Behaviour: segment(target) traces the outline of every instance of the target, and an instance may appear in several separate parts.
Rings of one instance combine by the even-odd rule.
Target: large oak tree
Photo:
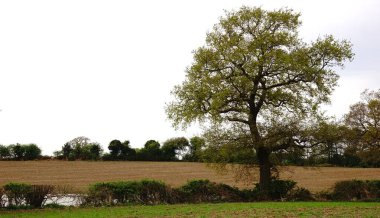
[[[301,25],[300,14],[288,9],[283,9],[268,11],[258,8],[243,7],[236,11],[227,12],[206,36],[206,44],[194,50],[194,62],[186,69],[186,79],[182,84],[175,87],[173,93],[176,99],[167,105],[168,117],[173,121],[174,125],[186,127],[194,121],[205,122],[211,126],[212,130],[220,135],[227,135],[220,132],[229,133],[237,145],[239,141],[247,147],[254,149],[260,170],[260,186],[264,189],[268,187],[271,180],[271,167],[270,154],[282,149],[287,149],[294,145],[302,146],[305,138],[300,138],[300,130],[308,124],[304,121],[317,117],[319,105],[328,101],[339,76],[335,71],[335,66],[343,66],[344,61],[353,59],[352,47],[351,43],[345,40],[337,40],[330,36],[319,38],[310,43],[305,43],[299,38],[298,29]]]

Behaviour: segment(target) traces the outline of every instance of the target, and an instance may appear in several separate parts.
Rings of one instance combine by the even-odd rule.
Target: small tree
[[[238,11],[227,12],[206,36],[206,45],[194,50],[194,60],[192,64],[186,71],[186,80],[180,85],[175,87],[173,91],[176,100],[170,103],[167,108],[168,117],[172,120],[174,125],[185,127],[194,121],[207,122],[211,124],[211,129],[215,136],[231,133],[228,138],[229,142],[255,150],[256,157],[251,157],[258,160],[260,172],[260,187],[265,190],[269,189],[272,176],[271,170],[273,166],[270,158],[272,153],[296,146],[303,147],[308,127],[308,120],[317,120],[319,106],[328,101],[339,76],[334,70],[336,66],[343,66],[344,61],[352,59],[351,43],[345,40],[341,41],[335,39],[331,36],[320,38],[309,44],[302,41],[298,35],[298,29],[301,25],[300,14],[296,13],[289,9],[266,11],[260,8],[241,7]]]

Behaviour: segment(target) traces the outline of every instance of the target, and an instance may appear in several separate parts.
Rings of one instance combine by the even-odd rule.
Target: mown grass
[[[257,202],[253,203],[231,203],[209,204],[191,204],[169,205],[145,206],[101,207],[103,208],[76,208],[54,209],[29,210],[19,211],[0,211],[0,216],[5,218],[12,217],[68,217],[72,218],[79,217],[84,218],[89,217],[93,218],[108,217],[380,217],[380,203],[360,202]]]

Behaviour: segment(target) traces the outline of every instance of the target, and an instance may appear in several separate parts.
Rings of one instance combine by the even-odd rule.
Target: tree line
[[[231,140],[230,135],[226,134],[225,140],[221,134],[217,137],[211,132],[207,132],[200,137],[196,136],[189,139],[182,137],[176,137],[168,139],[161,144],[155,140],[148,140],[142,148],[133,148],[129,141],[112,140],[107,147],[110,152],[105,152],[102,146],[96,142],[92,142],[89,138],[81,136],[66,142],[59,151],[54,152],[53,157],[41,156],[41,149],[35,144],[13,144],[6,146],[0,144],[0,160],[31,160],[51,158],[62,160],[88,160],[121,161],[125,160],[132,161],[186,161],[220,163],[258,164],[258,160],[252,157],[256,156],[255,150],[238,141]],[[339,120],[325,120],[316,126],[310,126],[307,134],[318,142],[308,147],[294,147],[290,149],[281,149],[271,154],[270,158],[272,162],[281,165],[321,165],[325,164],[338,166],[361,167],[380,167],[380,91],[365,91],[361,94],[361,101],[350,106],[350,111]]]
[[[157,140],[148,140],[142,148],[132,148],[129,141],[127,140],[123,142],[116,139],[111,141],[108,146],[109,152],[105,153],[99,143],[92,143],[87,137],[77,137],[63,145],[61,150],[54,152],[54,157],[58,159],[67,160],[112,160],[147,161],[201,161],[200,155],[198,155],[200,149],[205,147],[205,141],[200,137],[193,137],[189,140],[184,137],[177,137],[166,140],[162,145]]]
[[[281,165],[321,165],[326,164],[338,166],[359,167],[380,167],[380,91],[371,91],[365,90],[361,96],[362,100],[350,106],[350,110],[338,121],[326,120],[310,128],[307,134],[311,136],[318,142],[312,146],[304,148],[283,149],[272,153],[270,157],[272,162]],[[182,137],[176,137],[168,139],[161,144],[155,140],[148,140],[142,148],[132,148],[129,141],[112,140],[107,147],[110,152],[105,152],[99,143],[91,142],[89,138],[81,136],[73,139],[64,144],[59,151],[54,152],[53,158],[63,160],[84,160],[125,161],[185,161],[200,162],[223,163],[258,164],[258,160],[252,157],[256,157],[254,149],[244,146],[241,141],[225,140],[220,136],[214,138],[214,134],[206,133],[200,137],[196,136],[189,139]],[[18,144],[0,145],[0,160],[30,160],[41,159],[41,149],[35,144]]]

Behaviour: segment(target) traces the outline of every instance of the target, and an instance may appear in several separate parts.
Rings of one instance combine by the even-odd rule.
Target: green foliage
[[[311,193],[308,189],[304,188],[303,188],[298,187],[290,191],[289,196],[289,200],[298,201],[311,201],[315,200]]]
[[[256,184],[256,188],[252,191],[256,194],[257,200],[276,200],[285,199],[289,197],[291,192],[296,186],[296,182],[291,180],[272,180],[269,185],[269,189],[263,189],[260,184]]]
[[[5,195],[5,191],[3,187],[0,186],[0,209],[4,207],[5,207],[6,203],[5,199],[3,199],[3,195]]]
[[[46,199],[47,194],[51,194],[54,188],[53,186],[49,185],[31,185],[31,187],[29,191],[26,195],[26,204],[31,206],[35,208],[41,208],[43,205]]]
[[[120,154],[121,152],[122,144],[120,140],[112,140],[109,144],[108,148],[110,151],[110,155],[116,159]]]
[[[346,134],[346,139],[349,145],[345,152],[347,156],[351,157],[354,162],[356,159],[360,159],[360,165],[365,167],[369,166],[376,167],[380,167],[380,124],[379,126],[380,118],[380,90],[376,91],[369,91],[367,90],[362,93],[362,101],[350,106],[350,110],[348,114],[345,115],[345,124],[349,127],[350,131]]]
[[[208,180],[193,180],[188,182],[184,185],[179,188],[179,189],[182,194],[182,200],[189,203],[213,202],[231,202],[242,201],[241,195],[240,191],[236,188],[231,187],[225,184],[211,182]]]
[[[25,150],[24,146],[21,146],[23,145],[16,143],[18,144],[10,145],[9,146],[9,150],[10,148],[11,155],[14,160],[22,160],[25,154]]]
[[[103,150],[100,144],[95,142],[90,142],[90,139],[86,137],[82,136],[73,139],[63,145],[61,151],[59,151],[55,152],[57,158],[59,159],[72,160],[70,161],[77,160],[99,160],[101,157]]]
[[[191,138],[190,137],[190,142],[187,153],[185,155],[182,160],[196,162],[201,162],[203,157],[203,148],[205,148],[205,143],[206,145],[205,139],[201,137],[196,136]]]
[[[361,200],[380,199],[380,180],[365,181],[361,180],[351,180],[349,181],[345,181],[337,182],[334,187],[334,189],[332,193],[332,198],[335,200],[351,201],[354,200]]]
[[[70,155],[73,150],[72,145],[71,147],[70,143],[65,143],[62,147],[62,152],[63,158],[67,160],[69,159]]]
[[[11,154],[9,147],[2,145],[0,145],[0,159],[5,159],[10,158]]]
[[[162,152],[160,149],[160,143],[154,140],[149,140],[145,143],[144,147],[136,152],[136,158],[137,160],[156,161],[162,160]]]
[[[33,185],[21,183],[9,183],[4,186],[4,192],[8,199],[9,207],[31,206],[31,207],[38,208],[42,207],[43,204],[46,199],[46,195],[52,193],[53,189],[53,186],[49,185]]]
[[[230,133],[228,144],[240,145],[234,149],[235,152],[245,145],[256,150],[257,159],[260,163],[260,182],[267,190],[271,175],[270,169],[273,164],[269,159],[271,153],[281,150],[286,150],[291,147],[300,146],[299,142],[306,142],[312,139],[308,134],[309,120],[317,120],[321,117],[318,111],[320,104],[329,102],[329,97],[337,83],[339,75],[335,72],[336,66],[343,66],[344,62],[353,58],[351,42],[344,40],[340,41],[331,36],[320,38],[310,43],[305,43],[298,35],[298,29],[301,25],[300,14],[288,9],[283,9],[268,11],[261,8],[252,8],[243,6],[239,10],[226,13],[206,36],[205,45],[194,50],[193,63],[186,69],[186,80],[180,85],[176,86],[172,92],[176,99],[167,105],[166,111],[169,118],[176,127],[186,127],[192,123],[197,121],[210,124],[211,131],[221,130],[221,134],[214,134],[215,136]]]
[[[5,185],[4,184],[4,189],[5,193],[8,198],[9,205],[12,206],[20,206],[25,204],[26,202],[26,198],[30,193],[32,189],[32,186],[28,184],[20,183],[9,183]]]
[[[164,142],[162,148],[161,146],[162,156],[162,160],[169,161],[174,161],[179,160],[179,156],[180,158],[183,152],[184,154],[184,150],[190,146],[189,141],[184,137],[177,137],[175,138],[171,138],[167,140]]]
[[[128,203],[148,204],[149,205],[155,204],[170,203],[175,201],[175,197],[171,188],[162,182],[151,180],[143,180],[139,181],[112,182],[106,183],[97,183],[91,186],[90,187],[87,202],[96,206],[103,205],[123,204]]]
[[[33,144],[28,144],[30,145],[23,145],[24,149],[24,155],[23,159],[26,160],[33,160],[38,159],[41,155],[41,150],[37,145]]]
[[[22,144],[16,143],[18,144],[14,144],[7,146],[0,145],[0,159],[13,160],[33,160],[37,159],[41,157],[41,149],[35,144]]]

